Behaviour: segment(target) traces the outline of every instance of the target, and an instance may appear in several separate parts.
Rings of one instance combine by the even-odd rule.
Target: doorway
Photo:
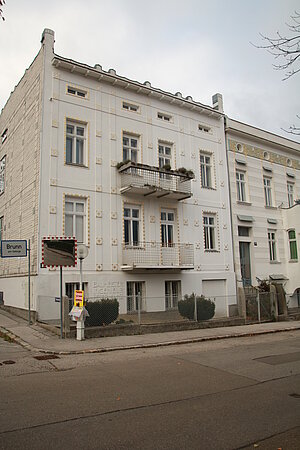
[[[240,261],[241,271],[243,286],[250,286],[251,284],[251,272],[250,251],[250,242],[239,242]]]

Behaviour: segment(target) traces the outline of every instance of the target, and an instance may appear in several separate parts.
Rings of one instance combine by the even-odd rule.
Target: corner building
[[[236,310],[236,292],[232,245],[231,223],[223,109],[221,95],[214,96],[212,107],[203,105],[179,93],[173,94],[152,87],[149,82],[141,83],[121,77],[112,69],[105,71],[97,63],[94,68],[54,54],[54,31],[45,28],[40,51],[3,108],[0,119],[2,138],[0,149],[2,188],[0,196],[1,239],[31,239],[32,307],[40,318],[56,318],[60,306],[53,301],[59,294],[59,269],[41,267],[41,239],[46,236],[74,236],[89,248],[89,253],[83,264],[83,278],[85,293],[90,300],[109,297],[119,299],[121,314],[135,312],[139,300],[145,312],[172,310],[182,296],[193,292],[215,298],[217,316],[228,316]],[[5,305],[23,309],[28,309],[27,260],[19,258],[0,260],[1,288]],[[63,269],[64,293],[70,296],[79,285],[79,267]]]

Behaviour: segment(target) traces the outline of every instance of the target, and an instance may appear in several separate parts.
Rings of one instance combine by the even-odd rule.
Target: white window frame
[[[176,309],[178,306],[178,302],[181,296],[181,281],[179,280],[174,280],[168,281],[169,280],[165,281],[165,310]]]
[[[8,136],[8,128],[7,128],[2,132],[1,137],[1,144],[5,144],[4,143]]]
[[[65,156],[67,165],[74,165],[82,167],[87,167],[87,138],[86,140],[87,132],[87,123],[75,121],[71,119],[66,119],[66,127],[65,134],[66,132],[65,143],[66,149]],[[71,131],[71,127],[73,128],[73,132]]]
[[[122,147],[123,161],[127,161],[128,160],[134,162],[138,162],[139,158],[139,157],[140,136],[128,133],[123,132],[123,136],[122,143]]]
[[[216,251],[217,249],[217,244],[216,240],[217,236],[216,227],[216,214],[208,213],[203,213],[203,221],[204,243],[204,250],[207,251]]]
[[[270,262],[276,262],[277,260],[277,245],[276,234],[276,230],[272,229],[268,229],[268,240],[269,254],[269,258]]]
[[[291,207],[294,205],[294,183],[287,181],[287,192],[288,202],[288,206]]]
[[[289,260],[292,261],[298,261],[298,254],[297,241],[296,230],[294,229],[290,229],[289,231],[288,229],[288,233],[289,251]],[[290,233],[292,232],[294,233],[294,237],[290,237]],[[293,251],[292,250],[292,245],[295,247]],[[293,253],[295,252],[295,257],[293,257]]]
[[[69,85],[67,85],[67,94],[75,96],[81,98],[85,98],[86,100],[88,92],[86,90],[82,89]]]
[[[198,130],[202,132],[209,133],[211,132],[211,128],[202,124],[199,124],[198,126]]]
[[[64,203],[64,215],[65,223],[64,221],[65,228],[64,230],[65,236],[76,237],[78,243],[86,243],[87,241],[87,204],[87,199],[82,197],[65,196]],[[80,223],[81,223],[82,230],[81,235],[79,235]],[[71,218],[71,223],[66,223],[68,222],[67,218]],[[71,210],[70,205],[73,205]]]
[[[176,232],[175,234],[176,226],[176,214],[175,210],[169,209],[161,209],[161,243],[162,247],[174,247]]]
[[[160,120],[168,122],[172,122],[172,116],[161,112],[157,112],[157,118]]]
[[[4,224],[4,216],[0,216],[0,243],[3,238]]]
[[[201,187],[204,188],[209,188],[209,189],[213,188],[213,157],[212,153],[209,153],[200,151],[200,173]]]
[[[0,195],[4,193],[5,191],[5,174],[6,160],[6,156],[4,156],[0,161]]]
[[[172,149],[173,145],[170,143],[159,141],[158,144],[158,152],[159,168],[162,169],[165,165],[169,165],[172,166]]]
[[[143,281],[127,281],[126,284],[126,297],[127,309],[127,313],[138,312],[139,308],[142,311],[144,308],[144,302],[145,282]]]
[[[247,201],[246,182],[246,172],[239,169],[236,169],[236,180],[237,196],[237,200],[241,202],[245,202]]]
[[[142,210],[140,205],[129,204],[125,203],[123,207],[123,214],[124,220],[123,224],[124,230],[124,245],[127,247],[137,247],[141,246],[142,224],[141,219]]]
[[[265,206],[269,207],[273,206],[272,185],[272,178],[264,176],[263,177],[264,192],[265,200]]]
[[[140,107],[138,105],[123,101],[122,104],[122,108],[128,111],[133,112],[138,112],[140,111]]]

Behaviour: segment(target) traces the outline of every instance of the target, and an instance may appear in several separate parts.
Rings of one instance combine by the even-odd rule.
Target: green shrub
[[[88,326],[98,326],[107,325],[113,322],[118,318],[119,312],[119,302],[115,299],[104,299],[91,302],[87,302],[86,308],[90,316],[86,318],[85,324]]]
[[[185,294],[184,299],[178,302],[178,310],[181,315],[182,316],[190,320],[194,320],[195,298],[196,296],[197,310],[197,320],[199,321],[211,319],[215,313],[215,303],[209,299],[206,298],[202,295],[197,297],[195,293],[190,295]]]

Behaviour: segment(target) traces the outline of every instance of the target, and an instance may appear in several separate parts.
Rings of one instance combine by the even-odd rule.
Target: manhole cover
[[[41,355],[33,357],[38,360],[45,360],[58,359],[60,358],[56,355]]]
[[[2,364],[11,365],[11,364],[15,364],[15,361],[11,360],[5,360],[7,361],[3,361]]]

